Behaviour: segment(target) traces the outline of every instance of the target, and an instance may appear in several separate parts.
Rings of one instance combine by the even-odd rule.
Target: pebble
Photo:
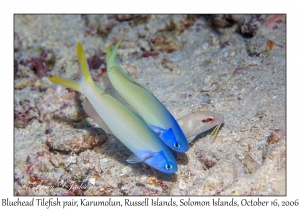
[[[181,190],[185,190],[187,187],[185,182],[181,179],[179,181],[179,189]]]
[[[122,174],[129,174],[132,170],[132,168],[128,166],[124,167],[122,170]]]
[[[92,185],[95,185],[95,178],[90,178],[89,181]]]

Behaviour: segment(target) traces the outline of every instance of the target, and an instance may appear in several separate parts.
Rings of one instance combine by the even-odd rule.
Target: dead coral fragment
[[[78,153],[88,149],[91,149],[102,144],[107,138],[106,134],[105,133],[102,129],[98,128],[91,128],[87,129],[70,129],[53,132],[54,133],[49,134],[46,143],[47,146],[52,150],[62,151],[67,153],[72,152]]]
[[[269,146],[271,144],[275,144],[279,142],[279,139],[278,134],[279,130],[276,131],[272,133],[271,134],[268,138],[267,143],[268,141]]]
[[[245,40],[246,46],[246,48],[248,55],[252,57],[255,56],[259,57],[267,53],[266,40],[265,38],[261,36],[258,36],[254,39],[247,39]]]
[[[259,167],[259,165],[248,153],[242,158],[237,155],[236,156],[238,159],[243,165],[244,166],[247,173],[252,174],[256,172]]]
[[[88,188],[85,192],[84,190],[84,195],[87,196],[106,196],[115,195],[113,194],[114,192],[114,188],[110,186],[104,186],[106,187],[100,186],[94,186],[96,187],[92,187]]]
[[[91,34],[98,34],[104,37],[106,37],[114,26],[118,24],[119,22],[120,21],[116,20],[115,15],[84,15],[83,18],[85,22],[86,28],[86,32],[90,33]]]
[[[31,56],[25,59],[20,60],[20,64],[24,65],[28,67],[35,72],[36,75],[40,78],[46,76],[47,72],[52,70],[54,66],[56,61],[56,57],[52,50],[45,49],[41,47],[40,48],[34,49],[30,49],[26,50],[29,52],[20,52],[20,54],[22,53],[26,55],[26,54],[30,54]]]
[[[267,19],[266,24],[268,29],[271,30],[276,29],[278,27],[277,24],[278,23],[280,23],[286,21],[286,15],[284,14],[276,14],[278,15],[273,15]]]
[[[191,15],[186,15],[188,16],[184,19],[180,21],[179,31],[182,32],[185,30],[187,30],[192,26],[194,25],[197,20],[198,19],[202,16],[199,14],[189,14]]]
[[[218,160],[218,157],[213,153],[209,151],[200,150],[196,155],[201,162],[203,162],[206,168],[210,168],[214,166]]]
[[[45,121],[43,120],[48,120],[54,117],[61,120],[69,120],[76,121],[81,119],[86,116],[84,112],[81,108],[79,102],[79,94],[75,91],[69,91],[65,88],[60,86],[53,86],[46,91],[36,102],[36,106],[40,113],[40,120]]]
[[[238,26],[240,26],[239,29],[240,33],[246,38],[251,38],[257,35],[258,33],[258,31],[261,25],[261,21],[264,21],[260,19],[260,15],[251,15],[251,17],[250,18],[246,18],[244,22],[243,23]]]
[[[58,179],[59,174],[64,173],[62,169],[54,167],[49,159],[54,155],[47,151],[39,151],[37,152],[33,152],[28,155],[26,159],[26,164],[22,171],[23,183],[19,182],[18,181],[17,186],[19,186],[25,183],[26,187],[26,191],[20,190],[16,194],[29,195],[50,195],[49,186],[56,188],[59,184]],[[27,180],[25,182],[24,178],[25,176]],[[16,179],[20,180],[17,176]],[[54,172],[55,169],[55,174]]]
[[[143,16],[144,15],[130,14],[123,14],[121,15],[116,15],[116,19],[120,21],[125,21],[135,19],[141,17],[139,16]]]
[[[36,73],[39,78],[43,78],[42,77],[46,76],[46,68],[43,63],[43,60],[40,58],[32,58],[27,62],[30,63],[30,69],[32,69],[35,73],[36,71]]]
[[[159,32],[155,37],[150,39],[150,44],[153,51],[164,51],[171,52],[179,50],[182,46],[180,42],[174,37],[169,33],[165,32]]]
[[[88,62],[89,69],[99,69],[101,65],[105,63],[105,55],[104,53],[100,51],[100,52],[95,54],[91,57],[87,59],[87,64]]]
[[[30,121],[33,119],[38,117],[39,116],[38,111],[35,107],[30,106],[30,101],[26,99],[25,100],[17,102],[16,100],[14,103],[14,124],[15,126],[24,128],[28,123]]]
[[[158,54],[158,52],[156,51],[145,51],[144,53],[143,51],[142,57],[148,57],[157,56]]]
[[[232,16],[233,15],[227,15],[215,14],[217,15],[212,15],[209,17],[212,25],[215,29],[221,28],[225,28],[230,27],[234,24],[235,20]]]

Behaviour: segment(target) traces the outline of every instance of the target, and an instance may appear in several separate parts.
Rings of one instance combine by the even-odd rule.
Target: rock
[[[208,169],[214,166],[218,160],[217,155],[210,151],[200,150],[200,151],[196,153],[196,155],[200,161],[204,163],[204,164]]]
[[[42,121],[51,119],[53,117],[60,119],[70,120],[73,121],[77,121],[81,119],[86,116],[85,113],[79,104],[79,93],[68,88],[63,87],[59,85],[55,85],[49,89],[36,101],[36,106],[40,113],[40,119]]]
[[[46,143],[48,147],[52,150],[62,151],[68,153],[73,152],[78,153],[84,151],[88,149],[91,149],[102,144],[106,139],[107,137],[105,133],[102,129],[98,128],[90,128],[86,129],[76,129],[58,130],[49,134]]]

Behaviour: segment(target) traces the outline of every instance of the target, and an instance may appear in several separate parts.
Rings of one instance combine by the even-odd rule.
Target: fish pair
[[[121,37],[113,50],[111,52],[111,46],[108,47],[106,55],[107,69],[110,84],[105,92],[96,85],[91,77],[82,46],[78,42],[77,51],[77,55],[81,68],[81,78],[78,82],[64,79],[59,77],[53,77],[49,78],[50,81],[71,88],[84,94],[87,98],[89,102],[84,102],[83,107],[90,117],[102,128],[108,133],[115,135],[127,148],[131,150],[134,154],[127,159],[127,162],[132,163],[143,162],[160,171],[170,174],[177,171],[177,164],[175,159],[168,147],[179,152],[184,152],[188,150],[188,140],[178,123],[175,119],[165,107],[153,94],[129,77],[120,66],[116,57],[116,53],[119,46],[128,29],[127,29]],[[190,135],[192,129],[196,128],[192,126],[184,126],[187,121],[194,125],[197,120],[191,122],[191,117],[185,117],[179,122],[186,128],[186,132]],[[207,118],[216,121],[213,115]]]

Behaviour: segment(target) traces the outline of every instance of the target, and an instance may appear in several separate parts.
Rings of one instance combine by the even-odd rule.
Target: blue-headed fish
[[[109,79],[113,86],[113,87],[121,97],[129,106],[136,113],[145,121],[148,125],[162,140],[162,141],[172,149],[179,152],[186,152],[189,147],[187,139],[184,134],[182,130],[175,119],[172,115],[167,109],[152,93],[132,79],[121,67],[117,59],[116,54],[118,48],[122,40],[129,29],[129,27],[120,38],[117,43],[115,47],[111,51],[111,46],[108,47],[106,53],[107,70]]]
[[[73,89],[82,93],[86,96],[89,102],[83,104],[85,110],[96,122],[96,123],[106,131],[116,136],[126,147],[132,151],[135,155],[129,157],[127,162],[134,163],[143,161],[154,168],[169,174],[176,172],[177,168],[177,163],[170,150],[152,130],[148,126],[145,122],[128,108],[117,100],[108,94],[96,85],[91,77],[81,44],[78,42],[77,51],[77,56],[81,66],[82,73],[81,78],[78,82],[64,79],[59,77],[53,77],[49,78],[50,81]]]

